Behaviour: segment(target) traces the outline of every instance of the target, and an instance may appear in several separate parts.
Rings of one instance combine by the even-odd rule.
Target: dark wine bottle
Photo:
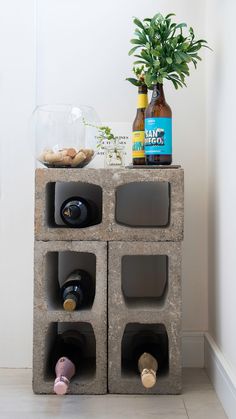
[[[82,334],[75,330],[67,330],[57,336],[52,355],[52,361],[56,376],[54,383],[54,392],[57,394],[65,394],[68,390],[71,378],[75,375],[78,370],[79,365],[83,362],[82,360],[84,351],[85,343],[85,338]]]
[[[94,285],[90,275],[84,270],[79,269],[74,271],[68,276],[66,280],[63,284],[61,288],[61,296],[63,304],[63,308],[67,311],[72,311],[74,310],[90,304],[90,303],[94,298]]]
[[[168,366],[168,338],[166,332],[160,332],[156,333],[151,331],[144,330],[146,331],[141,331],[133,337],[132,344],[133,352],[133,356],[137,370],[139,371],[142,384],[145,388],[149,388],[153,387],[156,383],[157,377],[157,372],[161,374]]]
[[[60,212],[61,217],[64,223],[70,227],[80,228],[95,224],[98,217],[98,209],[96,203],[90,200],[85,199],[81,197],[71,197],[64,201],[61,207]]]

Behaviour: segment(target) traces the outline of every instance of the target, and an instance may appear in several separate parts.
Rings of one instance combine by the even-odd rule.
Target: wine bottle
[[[97,206],[93,201],[85,199],[81,197],[71,197],[64,201],[61,206],[60,213],[62,219],[64,223],[70,227],[75,227],[80,228],[95,224],[98,217],[98,210]]]
[[[69,386],[71,378],[75,375],[78,369],[79,364],[82,363],[83,355],[85,344],[85,339],[82,334],[75,330],[68,330],[58,335],[53,350],[52,357],[52,361],[54,366],[56,377],[54,384],[54,392],[61,395],[67,393]]]
[[[84,270],[79,269],[74,271],[68,276],[66,280],[63,284],[61,288],[61,296],[63,304],[63,308],[67,311],[73,311],[78,308],[88,305],[93,300],[94,296],[94,287],[90,275]]]
[[[142,385],[146,388],[151,388],[156,384],[158,371],[160,374],[165,370],[168,365],[168,338],[166,332],[160,332],[156,333],[150,330],[141,331],[133,337],[132,343],[133,353],[133,357],[137,369],[140,374]]]

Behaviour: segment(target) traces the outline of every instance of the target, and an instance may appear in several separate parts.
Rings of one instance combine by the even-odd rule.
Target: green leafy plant
[[[133,46],[129,53],[139,59],[134,62],[133,72],[135,77],[126,79],[136,86],[140,86],[144,82],[150,90],[155,83],[163,83],[163,79],[168,79],[173,83],[175,88],[186,86],[185,78],[190,75],[189,64],[193,63],[194,67],[197,68],[197,63],[202,59],[199,55],[199,51],[202,47],[209,48],[206,40],[202,39],[196,40],[193,28],[187,29],[187,23],[176,23],[172,21],[172,17],[176,15],[172,12],[164,17],[159,13],[152,18],[147,18],[142,21],[137,18],[132,19],[136,27],[134,34],[134,38],[130,41]]]
[[[116,155],[117,159],[121,160],[119,148],[118,150],[119,143],[119,139],[117,135],[116,137],[109,126],[99,126],[91,124],[87,122],[86,122],[85,118],[83,118],[83,122],[85,126],[89,126],[97,129],[98,130],[97,141],[97,146],[96,144],[97,149],[100,149],[107,146],[104,146],[104,141],[107,141],[109,145],[113,146],[114,148],[113,150]]]
[[[112,145],[117,145],[118,137],[115,136],[112,131],[110,127],[106,126],[99,126],[88,123],[85,119],[86,118],[83,118],[83,122],[85,126],[89,126],[97,129],[98,130],[97,141],[97,148],[101,148],[103,145],[104,140],[106,140]]]

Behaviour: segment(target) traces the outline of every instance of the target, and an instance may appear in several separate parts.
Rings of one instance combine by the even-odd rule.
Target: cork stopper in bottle
[[[145,388],[149,388],[153,387],[156,383],[156,374],[158,367],[158,363],[157,361],[150,353],[144,352],[140,357],[138,361],[138,368],[140,372],[141,377],[141,381],[143,385]]]
[[[74,298],[69,297],[67,298],[66,298],[63,304],[63,306],[64,310],[69,311],[74,311],[76,307],[76,302]]]
[[[156,372],[154,370],[150,369],[144,369],[141,374],[141,379],[142,383],[145,388],[152,388],[156,383]]]

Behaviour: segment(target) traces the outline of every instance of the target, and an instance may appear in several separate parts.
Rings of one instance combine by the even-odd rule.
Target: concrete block
[[[35,272],[34,295],[34,332],[33,355],[33,389],[35,393],[49,394],[53,393],[53,387],[54,375],[49,362],[49,356],[56,334],[63,329],[78,329],[85,336],[88,346],[86,350],[87,358],[82,360],[82,369],[71,382],[70,389],[70,394],[105,394],[107,390],[107,243],[101,242],[63,242],[59,241],[43,242],[35,242]],[[83,261],[83,269],[87,269],[96,278],[94,303],[90,309],[83,309],[72,312],[67,312],[62,308],[59,297],[59,290],[57,274],[58,258],[58,253],[66,255],[74,254],[74,260],[68,259],[68,263],[74,263],[78,254],[78,263],[77,268],[81,268],[80,261]],[[68,267],[68,272],[75,269],[72,265]],[[96,265],[91,266],[85,264]]]
[[[179,168],[173,169],[161,168],[159,169],[126,169],[113,172],[110,178],[109,187],[109,206],[106,212],[108,218],[109,232],[109,236],[108,240],[125,241],[179,241],[183,240],[184,216],[184,174],[183,169]],[[121,204],[124,213],[125,204],[127,208],[133,208],[130,218],[134,217],[138,220],[141,208],[145,208],[145,216],[146,220],[150,219],[153,224],[145,227],[129,226],[117,222],[118,201],[118,197],[121,198],[121,189],[130,184],[131,188],[123,191],[123,201]],[[148,187],[152,192],[148,194],[143,199],[143,196]],[[155,219],[160,220],[161,225],[155,226]],[[148,204],[144,207],[143,202],[147,198]],[[159,208],[159,196],[163,202]],[[156,211],[154,212],[155,205],[157,205]],[[145,187],[141,187],[145,182]],[[163,215],[159,214],[164,211]]]
[[[182,307],[181,284],[181,243],[177,242],[138,242],[134,243],[130,242],[111,242],[109,246],[108,298],[108,388],[110,393],[138,394],[178,394],[181,390],[181,321]],[[138,373],[135,371],[126,373],[122,366],[122,339],[126,326],[131,324],[140,325],[150,325],[154,328],[158,325],[164,325],[168,334],[169,346],[169,369],[167,373],[160,377],[156,385],[147,391],[141,384]],[[146,298],[142,300],[134,298],[132,304],[125,297],[122,290],[123,286],[122,279],[122,261],[124,257],[134,255],[158,255],[156,256],[165,255],[168,257],[168,281],[166,293],[162,303],[156,299]]]
[[[36,240],[65,240],[69,241],[74,240],[97,240],[106,241],[106,232],[108,227],[105,215],[105,210],[108,206],[108,195],[106,192],[106,178],[102,170],[88,169],[36,169],[35,186],[35,236]],[[55,222],[54,211],[55,213],[55,184],[69,183],[79,187],[78,194],[80,189],[81,184],[97,186],[98,193],[102,191],[102,223],[84,228],[73,228],[57,226]]]
[[[36,240],[90,240],[113,241],[179,241],[183,239],[184,202],[183,177],[183,170],[179,168],[137,169],[124,169],[119,170],[109,169],[37,169],[36,174],[35,205],[35,234]],[[55,192],[55,185],[63,182],[72,183],[80,188],[81,184],[96,185],[97,195],[102,192],[102,204],[100,201],[102,219],[99,224],[85,228],[70,228],[56,225],[54,218],[55,204],[54,200]],[[140,203],[143,209],[142,222],[140,227],[138,219],[140,209]],[[124,219],[124,207],[133,212],[128,217]],[[147,185],[151,191],[148,198],[143,196]],[[132,218],[137,220],[136,224],[129,225]],[[145,221],[150,219],[151,225],[145,225]],[[122,198],[122,205],[118,203]],[[132,184],[131,189],[128,184]],[[143,187],[145,182],[145,190]]]

